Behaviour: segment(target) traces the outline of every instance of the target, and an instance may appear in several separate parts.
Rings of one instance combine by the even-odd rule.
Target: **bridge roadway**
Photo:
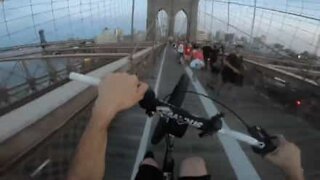
[[[238,103],[234,103],[229,97],[229,93],[224,91],[218,98],[234,110],[250,124],[260,125],[273,134],[283,134],[290,140],[295,142],[302,149],[302,158],[306,179],[311,180],[320,179],[320,172],[319,168],[320,158],[317,154],[320,150],[320,132],[302,119],[290,113],[266,96],[255,90],[247,84],[238,91]],[[182,159],[191,156],[200,156],[206,159],[208,171],[214,179],[270,179],[279,180],[285,178],[280,170],[270,164],[257,155],[246,145],[240,143],[240,146],[226,138],[217,135],[200,139],[195,129],[189,128],[184,138],[175,140],[174,156],[176,161],[176,173]],[[111,126],[108,141],[106,174],[105,179],[112,180],[126,180],[132,177],[134,165],[140,163],[137,154],[143,155],[145,149],[154,150],[157,160],[161,161],[164,151],[164,143],[154,146],[145,147],[148,137],[157,121],[150,121],[139,107],[135,107],[127,111],[119,114]],[[41,147],[33,149],[29,156],[15,167],[8,171],[5,176],[0,176],[0,179],[30,179],[30,175],[34,179],[64,179],[66,174],[78,140],[90,115],[91,105],[87,105],[80,113],[76,115],[60,130],[45,141]],[[163,97],[172,91],[181,74],[185,72],[184,68],[175,61],[176,54],[169,46],[163,53],[164,57],[158,56],[155,64],[144,77],[145,81],[158,90],[159,97]],[[194,95],[187,95],[183,104],[184,108],[195,114],[203,116],[215,112],[211,102],[205,101]],[[208,81],[216,82],[217,76],[205,71],[199,71],[196,77],[201,81],[191,81],[189,90],[201,91],[201,85],[209,95],[213,96],[213,91],[206,86]],[[230,128],[245,132],[243,127],[232,115],[227,114],[225,120]],[[38,174],[33,172],[44,162],[48,163]],[[162,63],[163,67],[159,77],[160,68]]]
[[[268,130],[271,134],[284,134],[291,141],[295,142],[302,149],[302,158],[305,175],[307,180],[315,180],[320,178],[320,158],[317,154],[320,150],[320,132],[302,119],[288,112],[266,96],[256,91],[248,85],[238,90],[239,103],[234,103],[229,97],[228,92],[224,92],[217,98],[228,105],[249,123],[256,125],[260,125]],[[189,128],[185,136],[181,139],[176,139],[175,144],[174,155],[176,162],[176,172],[178,172],[179,166],[182,159],[193,155],[202,157],[206,160],[208,170],[213,179],[272,179],[276,180],[284,179],[284,176],[280,170],[264,160],[258,155],[253,153],[251,149],[246,145],[240,143],[242,150],[250,163],[256,170],[258,177],[243,173],[239,175],[239,170],[251,170],[244,161],[237,164],[235,158],[230,158],[219,139],[216,135],[210,137],[199,139],[198,133],[195,129]],[[129,179],[132,173],[132,169],[138,152],[140,140],[143,134],[146,117],[138,107],[132,109],[119,115],[111,127],[108,145],[106,175],[106,179]],[[175,61],[175,51],[168,47],[165,55],[159,87],[159,97],[163,97],[167,94],[170,93],[181,74],[185,72],[184,68]],[[207,116],[202,103],[198,97],[193,95],[187,95],[183,104],[184,108],[198,115]],[[216,80],[216,76],[204,71],[196,73],[201,83],[209,95],[213,95],[213,91],[205,86],[209,80]],[[232,115],[228,114],[225,119],[230,128],[245,132],[243,126]],[[163,142],[155,146],[150,146],[146,149],[151,149],[155,152],[157,161],[161,161],[164,151],[164,144]],[[146,80],[151,86],[155,86],[157,79],[157,72],[161,64],[159,60],[155,72]],[[192,82],[189,87],[190,90],[196,90]],[[153,128],[157,121],[155,120],[151,122]]]

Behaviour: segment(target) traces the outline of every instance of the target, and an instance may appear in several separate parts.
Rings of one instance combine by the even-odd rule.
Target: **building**
[[[225,33],[221,31],[216,31],[215,38],[216,41],[224,41]]]
[[[263,34],[260,38],[260,40],[262,44],[266,44],[267,40],[267,37],[264,35]]]
[[[225,35],[225,39],[224,37],[226,43],[230,44],[234,44],[235,40],[235,34],[233,33],[226,33]]]
[[[123,31],[119,28],[118,28],[114,30],[106,28],[105,28],[103,32],[96,37],[95,41],[97,44],[101,44],[113,42],[117,42],[122,41],[124,36],[123,35]]]
[[[197,34],[197,41],[199,42],[210,41],[210,37],[209,34],[203,31],[198,31]]]

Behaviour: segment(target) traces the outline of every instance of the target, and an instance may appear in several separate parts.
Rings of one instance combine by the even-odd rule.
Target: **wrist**
[[[304,178],[304,171],[302,167],[301,166],[299,167],[293,168],[289,168],[283,169],[287,177],[291,180],[291,179],[294,180],[303,180]]]
[[[92,115],[91,122],[94,127],[99,127],[105,130],[108,129],[109,125],[111,121],[116,115],[118,111],[115,109],[110,107],[108,108],[101,108],[98,106],[94,106],[92,111]]]
[[[95,117],[99,118],[104,119],[108,117],[112,117],[113,118],[118,112],[119,111],[115,108],[111,107],[103,107],[103,108],[99,106],[95,105],[93,108],[92,113],[92,117]]]

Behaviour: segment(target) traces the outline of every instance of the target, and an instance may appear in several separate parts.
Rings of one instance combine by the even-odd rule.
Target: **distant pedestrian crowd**
[[[217,96],[219,95],[222,89],[226,86],[228,91],[230,91],[231,98],[236,100],[236,96],[237,88],[243,85],[245,67],[243,63],[243,59],[242,54],[243,46],[239,45],[234,45],[231,51],[225,53],[225,46],[221,43],[209,44],[201,45],[196,43],[192,43],[184,41],[180,41],[176,44],[177,54],[178,52],[177,62],[181,64],[189,66],[195,72],[200,70],[205,71],[210,71],[213,75],[218,77],[214,81],[208,82],[208,86],[215,90]]]

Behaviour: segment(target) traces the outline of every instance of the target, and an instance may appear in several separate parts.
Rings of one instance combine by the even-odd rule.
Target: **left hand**
[[[115,73],[106,76],[100,83],[98,89],[98,97],[95,103],[93,114],[99,116],[98,120],[99,118],[108,122],[104,122],[106,127],[108,127],[112,119],[113,118],[106,118],[112,116],[123,110],[127,109],[133,106],[139,102],[143,97],[148,88],[147,84],[139,81],[136,75],[130,75],[126,73]]]

